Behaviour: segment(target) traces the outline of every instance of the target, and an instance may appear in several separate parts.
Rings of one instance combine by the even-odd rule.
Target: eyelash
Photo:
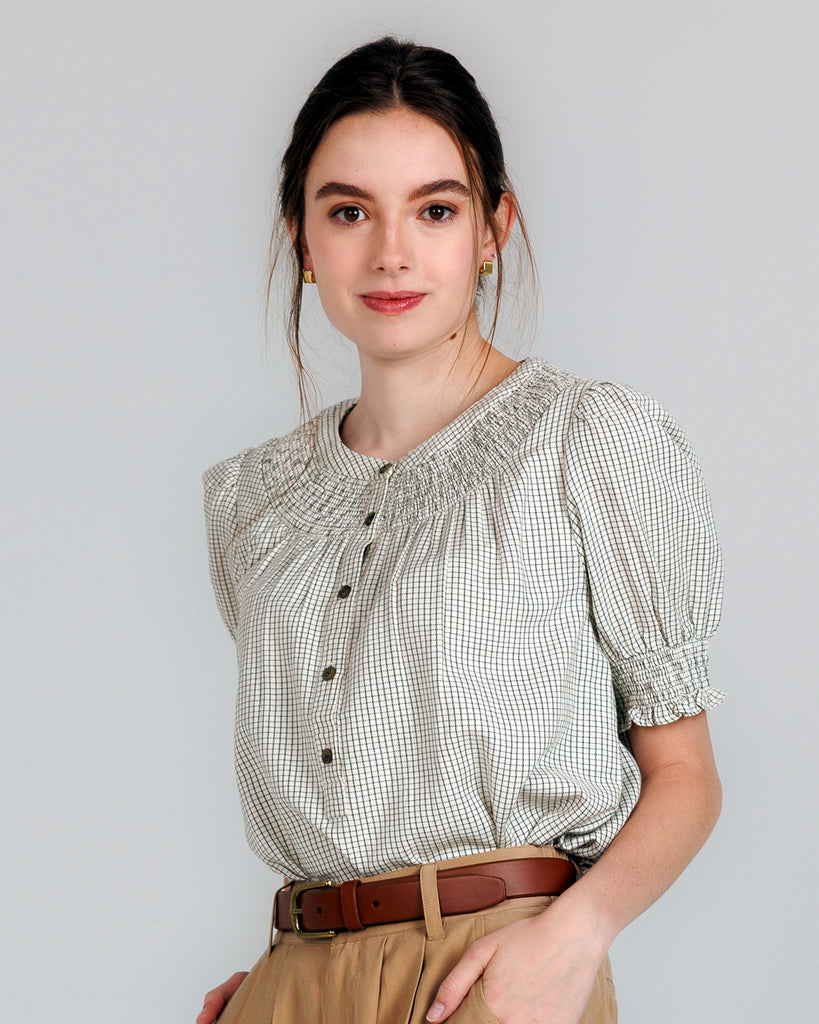
[[[445,211],[445,216],[438,220],[427,218],[423,218],[429,223],[440,225],[446,224],[452,221],[457,214],[457,211],[447,204],[441,203],[434,203],[427,206],[422,213],[427,213],[432,210],[438,210]],[[330,219],[338,221],[341,225],[351,227],[363,222],[360,218],[353,221],[346,221],[340,216],[349,211],[356,211],[363,214],[364,212],[360,207],[354,204],[347,204],[338,208],[330,213]]]

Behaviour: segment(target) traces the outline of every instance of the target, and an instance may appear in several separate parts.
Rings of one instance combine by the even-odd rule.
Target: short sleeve
[[[248,449],[236,456],[216,464],[203,474],[204,498],[209,567],[210,575],[219,612],[232,637],[236,637],[238,618],[234,576],[231,556],[238,531],[237,490],[239,473]]]
[[[709,685],[707,665],[707,641],[719,623],[722,595],[722,561],[709,499],[695,454],[675,419],[652,398],[620,385],[597,383],[587,385],[573,413],[566,450],[566,491],[568,507],[585,557],[593,624],[600,644],[611,665],[621,731],[636,725],[664,724],[717,706],[725,694]]]

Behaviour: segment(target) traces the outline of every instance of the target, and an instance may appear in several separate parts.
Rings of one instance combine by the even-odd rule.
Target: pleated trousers
[[[441,917],[437,896],[436,871],[477,863],[531,856],[564,856],[550,847],[521,846],[395,871],[373,877],[382,879],[419,875],[426,915],[424,920],[374,926],[356,932],[342,932],[331,938],[307,940],[292,932],[278,932],[220,1017],[219,1024],[423,1024],[439,985],[474,941],[515,921],[542,913],[556,897],[545,896],[516,898],[475,913]],[[598,970],[592,994],[579,1024],[617,1024],[617,1007],[608,956]],[[500,1024],[486,1003],[480,978],[450,1020],[451,1024]]]

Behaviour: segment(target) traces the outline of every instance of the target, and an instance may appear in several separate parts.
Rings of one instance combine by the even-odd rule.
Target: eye
[[[441,223],[450,220],[455,216],[455,212],[451,207],[441,204],[436,203],[426,208],[423,212],[424,219],[437,223]]]
[[[364,211],[359,206],[349,205],[340,208],[336,210],[331,214],[331,218],[335,219],[347,224],[355,224],[365,219]]]

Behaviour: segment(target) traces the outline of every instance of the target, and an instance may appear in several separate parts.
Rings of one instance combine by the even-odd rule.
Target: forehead
[[[450,178],[467,182],[467,174],[459,144],[448,131],[423,114],[404,108],[382,112],[349,115],[332,125],[325,134],[312,158],[307,175],[307,194],[329,179],[357,185],[370,191],[375,188],[410,188],[427,181]]]

